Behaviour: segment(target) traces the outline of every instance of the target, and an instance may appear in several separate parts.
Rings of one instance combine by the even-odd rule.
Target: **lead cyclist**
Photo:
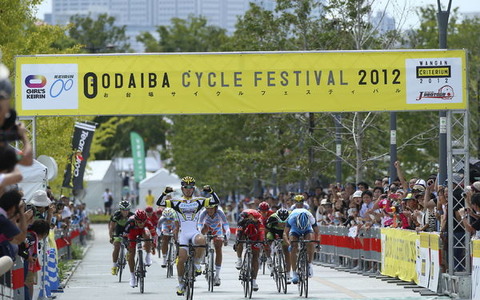
[[[220,202],[218,197],[211,187],[207,185],[203,187],[203,191],[210,194],[212,198],[197,197],[193,197],[195,189],[195,179],[190,176],[182,177],[181,184],[181,190],[183,195],[178,199],[165,200],[166,195],[174,191],[171,187],[166,187],[165,190],[155,203],[159,206],[163,206],[173,208],[177,213],[179,224],[179,228],[180,232],[178,238],[179,244],[186,245],[190,242],[194,245],[205,245],[205,236],[198,231],[197,225],[199,217],[199,213],[202,208],[213,204],[217,204]],[[185,264],[188,253],[188,247],[181,247],[179,251],[177,267],[177,271],[179,284],[177,290],[179,296],[184,294],[184,282],[183,280]],[[204,248],[196,248],[194,261],[195,265],[195,271],[197,276],[202,273],[200,262],[204,254]]]

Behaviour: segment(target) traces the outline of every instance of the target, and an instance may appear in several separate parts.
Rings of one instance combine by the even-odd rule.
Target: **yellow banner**
[[[472,240],[472,249],[473,257],[478,258],[480,258],[480,240]]]
[[[385,239],[385,249],[381,249],[384,253],[384,264],[382,267],[382,274],[393,277],[397,277],[404,281],[412,281],[418,284],[418,278],[416,270],[417,248],[417,240],[419,239],[419,235],[413,231],[404,230],[392,228],[382,228],[381,231]]]
[[[277,52],[217,53],[86,55],[54,55],[20,56],[16,58],[16,110],[23,116],[66,115],[114,115],[161,114],[262,113],[304,112],[403,111],[467,109],[465,50],[448,51],[442,50],[413,51]]]

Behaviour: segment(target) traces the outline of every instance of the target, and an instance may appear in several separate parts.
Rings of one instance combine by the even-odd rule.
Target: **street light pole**
[[[446,129],[447,121],[447,112],[443,110],[439,112],[440,131],[439,129],[439,173],[438,177],[437,182],[443,185],[447,177],[447,127]],[[437,0],[438,7],[437,18],[438,25],[439,29],[439,49],[447,49],[447,33],[448,23],[452,0],[449,0],[448,7],[446,11],[442,10],[440,0]]]

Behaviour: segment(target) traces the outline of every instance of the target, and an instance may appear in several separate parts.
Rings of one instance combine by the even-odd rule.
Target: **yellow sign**
[[[115,115],[162,114],[258,113],[385,111],[402,111],[467,109],[465,50],[431,50],[425,51],[264,52],[226,53],[137,54],[101,55],[54,55],[20,56],[16,58],[16,110],[23,116],[66,115]]]
[[[382,248],[384,258],[384,262],[382,266],[382,274],[393,277],[397,277],[404,281],[413,281],[418,283],[418,278],[416,270],[417,248],[417,241],[419,237],[415,231],[403,230],[392,228],[382,228],[381,231],[382,235],[382,239],[385,239],[385,249]]]

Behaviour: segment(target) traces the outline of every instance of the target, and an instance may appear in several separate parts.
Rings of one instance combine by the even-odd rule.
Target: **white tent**
[[[47,182],[47,167],[42,164],[35,159],[31,166],[27,166],[17,165],[23,177],[22,181],[18,184],[19,188],[23,191],[25,199],[28,201],[32,198],[34,192],[38,190],[46,190]]]
[[[171,186],[175,191],[180,192],[180,178],[176,174],[170,173],[167,169],[162,168],[157,171],[151,176],[146,178],[139,183],[139,207],[143,209],[146,205],[145,198],[148,193],[148,190],[151,190],[154,196],[156,201],[161,194],[164,190],[166,186]]]
[[[115,168],[111,160],[98,160],[96,161],[88,161],[84,177],[84,182],[85,196],[83,200],[87,205],[87,209],[95,211],[101,209],[102,211],[104,207],[103,194],[108,187],[113,194],[114,200],[114,204],[112,208],[116,207],[121,198],[121,178],[116,173]]]

